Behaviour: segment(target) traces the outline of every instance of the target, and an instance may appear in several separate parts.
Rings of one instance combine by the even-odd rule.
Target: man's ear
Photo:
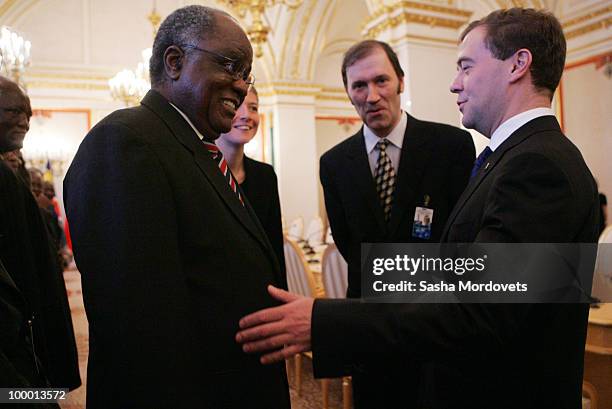
[[[399,79],[398,92],[396,93],[400,94],[403,93],[404,89],[404,77],[398,77]]]
[[[183,50],[177,46],[173,45],[165,49],[164,56],[164,66],[165,72],[168,78],[172,80],[178,80],[180,76],[182,68],[183,61],[185,54]]]
[[[509,79],[511,84],[518,81],[530,72],[530,68],[532,63],[532,56],[531,52],[527,49],[523,48],[518,50],[515,54],[509,57],[512,64],[511,68],[510,77]]]

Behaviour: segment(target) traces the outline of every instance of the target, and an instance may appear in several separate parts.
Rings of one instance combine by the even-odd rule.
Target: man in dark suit
[[[366,242],[438,242],[447,219],[459,196],[466,186],[475,156],[474,145],[470,134],[452,126],[418,120],[402,110],[400,96],[404,88],[404,74],[395,53],[387,43],[367,39],[351,47],[343,57],[342,76],[348,96],[365,124],[357,133],[325,153],[320,159],[320,176],[324,191],[326,208],[335,243],[348,264],[348,298],[360,298],[361,292],[360,244]],[[416,209],[430,209],[433,216],[429,232],[417,232],[414,225]],[[390,160],[388,175],[382,176],[385,156]],[[377,181],[386,177],[390,187],[383,190]],[[386,145],[382,154],[380,144]]]
[[[65,200],[77,264],[82,274],[83,292],[90,329],[87,408],[243,408],[289,408],[289,398],[284,364],[263,367],[256,358],[245,354],[232,340],[241,315],[275,303],[267,297],[266,284],[281,282],[280,271],[274,252],[248,201],[243,197],[214,142],[220,133],[229,131],[235,112],[253,81],[251,74],[252,50],[246,35],[234,19],[222,11],[200,6],[189,6],[176,10],[162,23],[155,38],[150,66],[152,88],[139,107],[114,112],[92,129],[82,143],[65,179]]]
[[[4,162],[0,160],[0,259],[10,277],[10,281],[16,285],[24,302],[17,309],[24,321],[20,323],[14,322],[21,333],[13,338],[12,350],[8,354],[17,353],[25,340],[24,335],[28,333],[29,354],[36,354],[41,363],[32,373],[37,377],[35,381],[30,377],[33,386],[47,386],[74,389],[81,384],[79,373],[76,345],[65,285],[61,271],[58,271],[55,256],[51,251],[50,240],[36,202],[29,188]],[[29,122],[32,112],[29,99],[17,84],[0,76],[0,154],[22,148],[24,138],[29,129]],[[5,319],[11,323],[12,312]],[[15,294],[11,299],[20,300]],[[5,289],[10,284],[5,280]],[[4,320],[5,315],[0,315],[0,320]]]
[[[448,125],[418,120],[402,110],[400,96],[404,87],[404,74],[395,53],[387,43],[367,39],[352,46],[345,54],[341,69],[344,86],[364,125],[357,133],[325,153],[320,159],[320,175],[325,197],[326,208],[335,243],[348,264],[348,298],[359,298],[361,294],[361,243],[438,242],[447,219],[459,196],[466,186],[475,156],[474,146],[470,133]],[[412,384],[404,367],[398,367],[395,372],[389,368],[377,374],[353,373],[354,400],[356,408],[376,408],[393,405],[395,395],[389,392],[400,385]],[[432,222],[421,226],[417,220],[417,213],[422,213]]]
[[[262,362],[271,362],[305,349],[313,349],[315,375],[326,377],[351,373],[355,367],[379,365],[383,362],[421,362],[417,408],[580,408],[584,347],[589,305],[579,304],[410,304],[403,305],[369,304],[343,300],[312,300],[271,288],[270,292],[286,305],[257,313],[243,319],[240,326],[247,329],[236,337],[246,351],[274,351],[262,357]],[[490,145],[476,162],[473,178],[452,212],[441,241],[500,243],[516,242],[596,243],[598,202],[594,180],[579,151],[562,133],[550,109],[551,98],[563,72],[566,45],[561,26],[554,16],[544,12],[517,8],[496,12],[470,25],[461,36],[457,76],[450,89],[457,94],[464,125],[476,129],[491,139]],[[249,328],[272,320],[272,325]]]

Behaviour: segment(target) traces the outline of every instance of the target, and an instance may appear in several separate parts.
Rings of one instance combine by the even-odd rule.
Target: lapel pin
[[[489,168],[490,162],[487,162],[484,169],[487,170]]]

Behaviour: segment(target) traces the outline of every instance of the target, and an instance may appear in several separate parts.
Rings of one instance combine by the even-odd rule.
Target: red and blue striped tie
[[[244,205],[244,202],[241,195],[236,182],[226,161],[221,152],[215,143],[209,142],[203,140],[204,145],[213,158],[218,164],[220,170],[223,175],[228,183],[231,189],[237,196],[241,203]]]

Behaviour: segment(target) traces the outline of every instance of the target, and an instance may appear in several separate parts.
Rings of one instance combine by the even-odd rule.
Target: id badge
[[[416,238],[425,239],[430,239],[431,235],[431,228],[433,217],[434,210],[430,208],[424,207],[416,207],[415,211],[413,227],[412,236]]]

